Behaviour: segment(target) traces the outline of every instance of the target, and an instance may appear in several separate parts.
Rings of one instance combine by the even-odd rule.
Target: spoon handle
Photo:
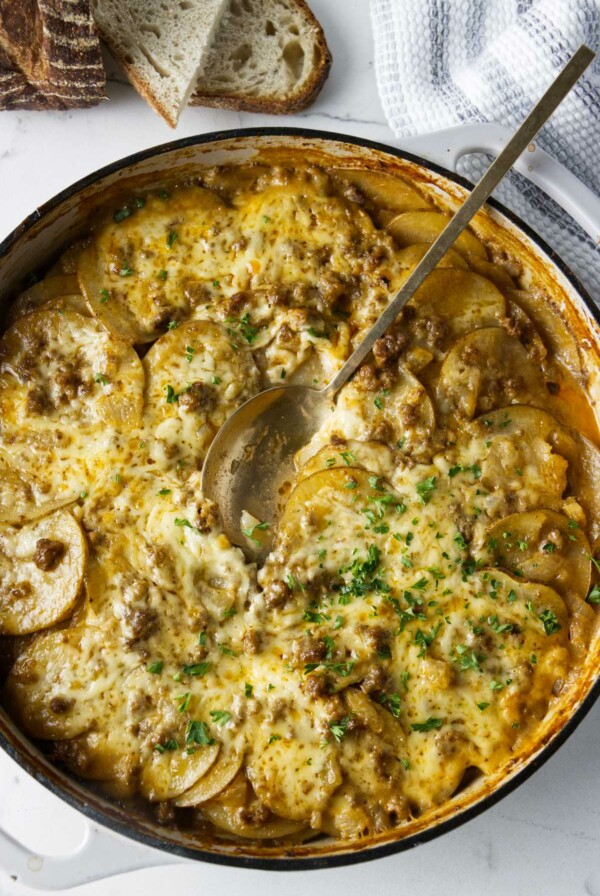
[[[404,284],[337,374],[322,392],[332,397],[352,376],[370,352],[376,340],[385,333],[403,308],[450,248],[502,179],[571,89],[595,57],[595,53],[583,44],[562,70],[498,156],[492,163],[464,202],[437,238]]]

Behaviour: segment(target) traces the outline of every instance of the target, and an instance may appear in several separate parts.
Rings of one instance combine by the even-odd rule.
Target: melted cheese
[[[16,320],[0,343],[0,520],[20,524],[65,505],[90,542],[84,586],[70,623],[42,632],[22,647],[4,689],[4,700],[19,723],[34,737],[56,742],[56,758],[116,794],[197,807],[200,818],[241,837],[284,837],[304,829],[350,839],[384,831],[452,798],[468,769],[491,774],[529,747],[584,649],[590,609],[583,601],[590,574],[585,515],[576,498],[587,487],[564,401],[547,393],[544,381],[560,382],[561,370],[542,355],[539,339],[524,347],[512,333],[516,320],[499,287],[467,268],[468,256],[455,255],[428,281],[383,353],[341,391],[334,413],[297,459],[298,475],[265,566],[257,570],[220,530],[218,510],[201,495],[199,469],[216,429],[251,394],[281,380],[325,383],[340,366],[424,247],[407,254],[323,170],[261,169],[255,175],[216,170],[207,180],[215,191],[193,185],[147,196],[99,224],[80,257],[80,281],[93,317],[71,310],[82,301],[45,306]],[[523,556],[527,572],[520,576],[489,535],[508,515],[547,509]],[[391,221],[383,191],[373,219]],[[504,382],[511,357],[523,382]],[[155,342],[140,360],[132,344]],[[529,399],[534,407],[502,408]]]

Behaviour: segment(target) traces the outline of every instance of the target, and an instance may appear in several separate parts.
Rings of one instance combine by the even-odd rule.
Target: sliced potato
[[[169,196],[154,195],[147,198],[145,205],[123,220],[115,222],[112,217],[99,227],[90,245],[82,252],[78,270],[80,288],[93,312],[112,334],[130,344],[152,341],[164,332],[170,320],[178,320],[188,314],[194,302],[188,289],[191,279],[212,281],[223,273],[218,260],[229,248],[232,241],[231,229],[226,226],[227,210],[224,203],[214,192],[197,187],[192,191],[175,191]],[[211,240],[204,239],[208,230],[215,227],[215,214],[220,221],[222,252],[215,252],[214,231]]]
[[[343,469],[350,467],[366,470],[383,477],[388,477],[393,473],[395,466],[394,454],[387,445],[379,442],[362,442],[354,440],[349,440],[344,446],[328,444],[312,455],[304,450],[298,454],[297,461],[300,467],[298,481],[325,470],[339,467]]]
[[[415,294],[409,305],[413,312],[408,318],[406,326],[414,341],[425,344],[427,348],[439,354],[447,350],[454,339],[475,329],[499,326],[506,313],[506,301],[495,285],[489,280],[470,271],[454,270],[434,270]]]
[[[550,351],[553,358],[565,364],[575,375],[581,372],[581,358],[577,340],[566,320],[550,296],[534,289],[528,290],[512,289],[504,289],[505,296],[512,302],[520,306],[535,323],[540,332],[544,342]]]
[[[103,790],[115,798],[120,799],[134,796],[137,786],[136,774],[140,760],[139,740],[129,732],[126,725],[112,724],[110,728],[88,731],[68,740],[58,741],[52,755],[78,776],[88,780],[104,782]]]
[[[430,248],[430,243],[418,243],[416,244],[407,246],[399,251],[396,257],[402,267],[411,268],[418,264]],[[457,251],[451,248],[446,253],[436,267],[440,269],[450,268],[455,269],[468,269],[469,266],[462,255]]]
[[[275,813],[291,820],[304,821],[314,813],[324,811],[331,795],[341,782],[341,774],[332,748],[323,746],[319,739],[309,742],[295,738],[290,740],[283,738],[271,742],[268,737],[254,746],[254,751],[247,763],[247,775],[259,799]]]
[[[389,524],[394,521],[403,505],[401,498],[384,479],[357,468],[334,468],[313,474],[300,482],[292,492],[284,508],[276,533],[275,548],[264,568],[264,584],[270,581],[285,581],[290,575],[312,587],[327,587],[332,580],[339,581],[339,572],[359,556],[354,548],[359,544],[366,555],[365,537],[372,546],[383,548],[388,539],[397,544],[389,534]],[[372,651],[356,638],[350,643],[353,659],[359,660],[362,654],[368,658]],[[318,564],[307,564],[306,558],[316,556],[320,551],[324,559]],[[354,678],[345,675],[341,680],[342,687],[349,684]],[[362,671],[357,661],[354,671],[359,681]]]
[[[147,376],[146,417],[160,445],[165,446],[165,464],[181,461],[195,468],[201,465],[204,456],[216,432],[234,410],[260,388],[259,374],[250,352],[240,344],[236,350],[232,345],[232,338],[223,326],[203,320],[188,322],[162,336],[148,352],[143,361]]]
[[[64,619],[73,611],[82,583],[86,560],[86,542],[79,525],[68,511],[59,510],[52,515],[19,528],[0,526],[0,633],[14,635],[28,634],[48,627]]]
[[[578,454],[576,441],[554,417],[542,409],[519,405],[513,405],[484,414],[473,423],[473,434],[482,442],[481,481],[489,495],[485,502],[488,516],[494,517],[541,507],[560,509],[570,466]]]
[[[215,797],[227,787],[239,772],[246,752],[246,744],[240,741],[235,741],[222,746],[218,759],[209,771],[204,775],[190,788],[181,794],[175,801],[175,805],[182,807],[187,807],[199,805]]]
[[[50,269],[47,276],[68,275],[76,275],[80,256],[84,246],[84,241],[78,241],[66,249],[60,256]]]
[[[577,435],[577,449],[570,458],[569,481],[573,492],[581,503],[587,515],[591,538],[594,540],[600,536],[600,450],[588,439],[582,435]]]
[[[433,243],[445,227],[452,216],[448,213],[432,210],[417,210],[402,212],[386,224],[386,228],[392,235],[398,244],[403,247],[416,243]],[[466,256],[475,255],[487,259],[487,250],[481,241],[469,230],[464,230],[454,243],[454,248]]]
[[[33,520],[46,515],[57,509],[75,501],[82,490],[76,483],[62,482],[62,488],[58,491],[49,493],[47,489],[42,487],[27,476],[26,472],[18,470],[7,461],[0,457],[0,523],[21,524],[29,520]]]
[[[330,169],[330,174],[341,189],[342,194],[347,195],[347,184],[358,189],[366,201],[367,209],[377,224],[383,224],[392,217],[400,213],[416,209],[426,209],[431,207],[429,202],[420,192],[401,177],[396,175],[364,169]],[[351,194],[349,198],[354,199]]]
[[[264,807],[254,794],[243,772],[239,772],[232,782],[216,797],[204,803],[199,811],[200,819],[208,819],[216,828],[233,836],[246,839],[271,840],[286,838],[306,830],[306,822],[280,818],[274,816],[264,821],[251,822],[253,811],[257,808],[264,812]]]
[[[141,419],[143,380],[143,369],[135,351],[109,334],[100,324],[73,311],[37,311],[19,320],[0,339],[0,408],[4,438],[14,433],[22,436],[25,429],[43,430],[56,425],[70,427],[77,432],[88,426],[100,425],[137,426]]]
[[[161,753],[154,751],[142,767],[140,781],[140,789],[143,796],[152,802],[175,798],[185,792],[207,773],[216,760],[220,749],[220,744],[215,743],[203,746],[196,746],[194,752],[189,753],[184,748],[173,751],[167,750]]]
[[[549,510],[542,509],[529,512],[514,514],[494,524],[488,531],[485,552],[500,565],[511,571],[530,579],[550,586],[564,596],[574,594],[584,602],[590,588],[591,574],[590,545],[576,522],[559,513]]]
[[[73,274],[59,274],[54,276],[48,276],[20,294],[10,306],[7,315],[6,320],[7,326],[27,314],[37,310],[51,300],[67,297],[71,298],[80,293],[77,277]],[[74,304],[78,300],[74,299]]]
[[[358,690],[349,687],[342,693],[350,717],[356,721],[355,730],[348,732],[335,748],[344,782],[329,801],[323,817],[323,831],[335,836],[360,838],[392,828],[410,816],[409,806],[403,794],[406,772],[399,759],[407,756],[407,742],[400,722]]]
[[[112,701],[111,692],[116,688],[114,696],[120,698],[122,671],[119,663],[114,663],[109,671],[102,653],[110,652],[111,646],[104,632],[97,628],[80,626],[41,634],[31,641],[17,659],[10,672],[3,691],[3,699],[11,714],[31,736],[42,739],[59,740],[73,738],[94,727],[97,721],[99,705],[105,711],[109,711]]]
[[[403,452],[418,457],[428,453],[431,447],[431,441],[435,432],[436,424],[433,406],[425,388],[412,373],[399,367],[392,389],[383,385],[378,389],[371,386],[365,388],[357,377],[340,390],[335,411],[327,425],[329,431],[345,438],[360,441],[370,441],[377,440],[400,445]]]
[[[491,327],[476,330],[462,337],[445,357],[440,373],[437,391],[438,400],[443,413],[456,413],[467,419],[511,403],[540,405],[547,390],[542,374],[529,357],[526,350],[516,338],[510,336],[500,327]]]
[[[292,543],[305,537],[314,531],[318,535],[321,530],[326,528],[328,517],[345,509],[356,515],[361,507],[369,503],[369,497],[376,497],[388,489],[383,482],[377,482],[377,488],[372,487],[369,481],[372,477],[365,471],[355,468],[334,467],[316,473],[301,481],[292,492],[284,508],[278,527],[278,538],[284,537]],[[345,531],[341,521],[336,527],[338,531]]]
[[[499,265],[495,264],[476,254],[470,253],[468,266],[472,271],[485,277],[495,284],[500,290],[514,288],[514,282],[508,271]]]

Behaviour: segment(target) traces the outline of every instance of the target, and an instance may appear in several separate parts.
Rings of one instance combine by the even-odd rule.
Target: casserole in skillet
[[[444,223],[443,200],[420,179],[358,170],[272,149],[254,164],[206,169],[201,176],[109,197],[90,237],[61,257],[44,280],[16,299],[2,343],[4,634],[19,637],[3,695],[11,714],[60,763],[136,810],[140,797],[155,807],[159,823],[186,831],[294,843],[325,833],[355,842],[410,829],[465,792],[529,755],[576,688],[594,625],[593,544],[598,533],[594,482],[596,426],[574,336],[548,296],[501,241],[465,233],[339,399],[336,413],[298,460],[298,481],[289,495],[273,552],[259,572],[219,533],[218,514],[197,489],[203,453],[219,425],[246,396],[281,379],[327,382]],[[259,539],[269,521],[247,519],[248,539]]]

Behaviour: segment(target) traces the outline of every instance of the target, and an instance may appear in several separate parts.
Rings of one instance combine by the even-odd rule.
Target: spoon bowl
[[[270,549],[273,529],[289,493],[294,476],[294,454],[309,442],[333,408],[333,399],[329,387],[321,391],[301,385],[286,385],[268,389],[255,395],[238,408],[221,427],[211,445],[203,466],[202,477],[202,493],[218,505],[225,533],[231,542],[241,547],[250,559],[263,560]],[[263,528],[251,529],[259,523]]]

